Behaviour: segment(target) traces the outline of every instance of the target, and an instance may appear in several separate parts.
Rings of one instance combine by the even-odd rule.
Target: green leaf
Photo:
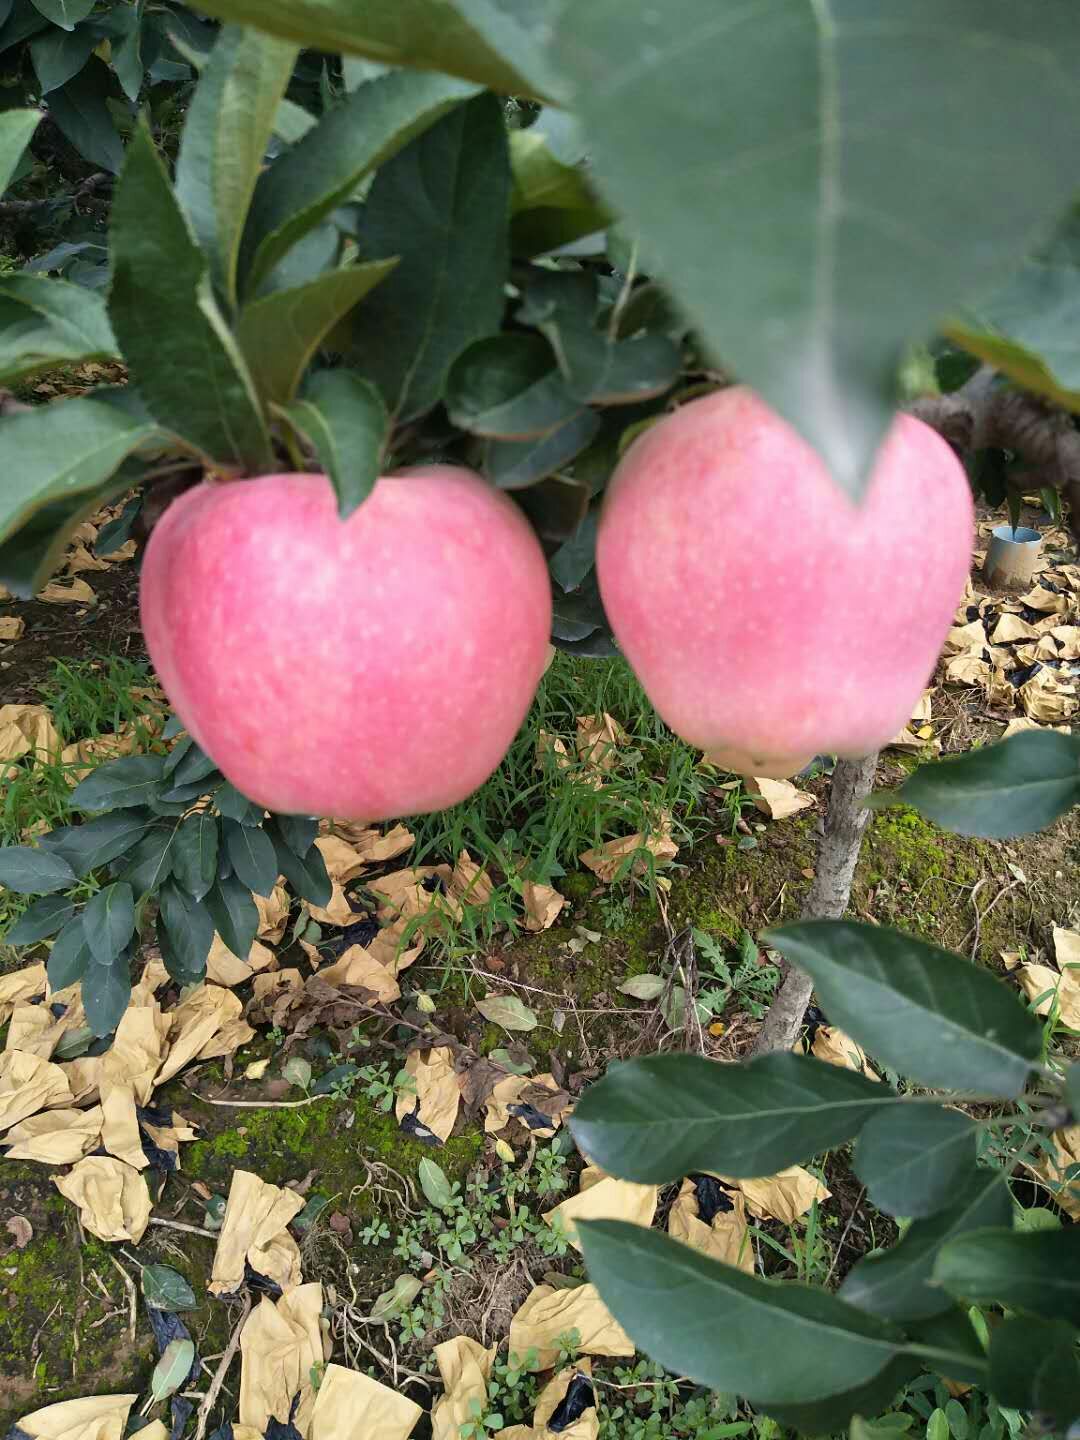
[[[737,1178],[767,1175],[851,1139],[871,1116],[900,1103],[888,1088],[857,1073],[802,1056],[775,1053],[740,1065],[720,1064],[690,1055],[661,1055],[612,1065],[606,1076],[582,1095],[569,1124],[582,1152],[611,1174],[643,1183],[667,1183],[697,1170],[715,1170]]]
[[[1080,738],[1051,731],[1027,731],[998,744],[918,767],[895,792],[884,792],[874,797],[877,807],[902,801],[947,829],[963,835],[997,839],[1013,837],[1044,829],[1080,802]]]
[[[258,391],[264,401],[287,405],[292,401],[309,364],[331,331],[357,306],[362,299],[389,275],[397,263],[394,259],[336,269],[296,288],[276,291],[243,307],[236,334]]]
[[[78,22],[86,18],[94,8],[95,0],[31,0],[35,7],[44,17],[65,31],[72,31]]]
[[[51,29],[35,37],[30,44],[31,58],[43,95],[62,86],[82,69],[100,42],[100,36],[92,26],[84,26],[76,30]]]
[[[429,410],[442,399],[451,362],[467,344],[498,329],[504,312],[509,253],[507,221],[511,184],[506,126],[501,103],[494,95],[481,95],[441,118],[380,169],[361,213],[357,236],[362,254],[400,256],[398,269],[354,318],[350,364],[377,384],[392,411],[403,422]]]
[[[6,585],[14,594],[27,598],[35,596],[58,567],[69,545],[72,533],[82,522],[119,494],[130,488],[130,481],[123,478],[127,468],[125,464],[111,480],[73,501],[57,501],[39,508],[27,523],[6,541],[0,542],[0,584]]]
[[[288,406],[284,413],[290,425],[312,446],[335,491],[340,519],[346,520],[371,492],[380,475],[392,425],[383,398],[375,385],[346,369],[319,371],[309,379],[303,398]]]
[[[526,441],[492,440],[487,442],[484,453],[484,469],[489,478],[501,489],[515,490],[529,487],[568,464],[595,439],[601,428],[601,419],[594,411],[582,409],[576,415],[541,438]]]
[[[605,1219],[578,1226],[588,1273],[610,1311],[639,1347],[670,1371],[717,1390],[738,1393],[752,1399],[766,1395],[775,1403],[815,1401],[869,1382],[897,1358],[904,1343],[896,1331],[822,1290],[778,1284],[744,1274],[648,1228]]]
[[[72,808],[82,811],[106,811],[144,805],[151,794],[155,793],[162,781],[164,763],[162,757],[154,755],[135,755],[108,762],[100,766],[76,786],[71,795]]]
[[[296,145],[263,174],[257,186],[243,241],[247,292],[251,295],[290,248],[351,195],[361,180],[455,106],[475,92],[473,87],[443,76],[399,72],[363,86],[325,114],[321,121]]]
[[[82,983],[82,999],[87,1021],[95,1037],[101,1038],[114,1032],[127,1008],[131,993],[130,964],[125,954],[117,957],[110,966],[88,964]]]
[[[141,494],[128,503],[117,518],[102,526],[93,547],[93,553],[99,557],[106,558],[116,552],[132,537],[135,525],[142,511],[142,499]]]
[[[5,455],[4,470],[6,478],[0,496],[0,539],[15,534],[46,505],[72,501],[99,490],[128,456],[159,433],[156,427],[102,395],[71,398],[58,405],[41,406],[0,419],[0,459]],[[11,587],[20,598],[32,598],[33,590],[26,585]]]
[[[537,122],[525,130],[517,130],[510,133],[510,153],[513,178],[511,244],[514,255],[530,257],[564,246],[582,237],[607,228],[612,216],[590,189],[578,154],[570,164],[553,150],[549,131],[566,117],[559,112],[545,110]]]
[[[450,367],[445,388],[446,408],[454,425],[478,435],[502,439],[531,439],[543,436],[581,413],[581,404],[570,394],[555,364],[552,349],[541,337],[533,333],[509,332],[476,341],[464,349]]]
[[[1010,1318],[995,1327],[991,1335],[989,1388],[999,1405],[1034,1411],[1057,1418],[1063,1426],[1080,1415],[1080,1357],[1077,1353],[1077,1332],[1064,1322]]]
[[[92,897],[82,913],[83,931],[92,957],[100,966],[109,966],[127,946],[135,931],[134,896],[130,886],[121,882],[115,882],[105,887]]]
[[[212,887],[217,875],[219,832],[217,818],[201,811],[188,816],[180,824],[174,842],[172,868],[176,882],[196,901],[203,899]]]
[[[73,886],[77,877],[71,866],[60,856],[41,849],[21,846],[0,847],[0,884],[19,894],[50,894]]]
[[[448,1210],[452,1202],[452,1187],[445,1173],[440,1166],[428,1158],[420,1160],[418,1171],[418,1177],[421,1188],[428,1202],[440,1210]]]
[[[249,891],[234,875],[218,880],[206,896],[205,903],[213,919],[217,932],[225,944],[239,959],[247,960],[259,927],[259,914]]]
[[[254,30],[229,25],[222,30],[204,68],[187,113],[176,173],[176,194],[189,219],[202,250],[209,258],[212,278],[228,304],[234,308],[237,300],[237,270],[243,229],[274,128],[276,116],[295,64],[299,47]]]
[[[279,870],[296,894],[314,905],[325,906],[331,898],[332,886],[321,852],[312,844],[303,858],[298,857],[283,838],[278,821],[268,821],[265,827],[274,845]]]
[[[143,837],[154,821],[150,812],[139,809],[123,809],[102,816],[83,825],[68,827],[52,832],[42,843],[47,843],[50,852],[66,861],[80,877],[108,863],[135,846]]]
[[[35,902],[3,936],[3,943],[10,946],[21,946],[31,944],[54,935],[70,920],[74,913],[74,904],[69,898],[53,894]]]
[[[934,1270],[934,1280],[957,1298],[976,1304],[997,1305],[1025,1311],[1049,1319],[1060,1319],[1080,1328],[1080,1229],[1072,1228],[1017,1234],[999,1230],[979,1230],[954,1238],[939,1253]]]
[[[172,879],[163,884],[160,892],[157,934],[163,957],[170,975],[183,984],[196,983],[205,977],[207,958],[214,939],[214,921],[204,903],[192,899]]]
[[[961,1198],[953,1206],[930,1217],[913,1222],[897,1245],[883,1254],[865,1256],[851,1270],[839,1290],[842,1298],[870,1313],[904,1322],[939,1315],[951,1306],[951,1297],[931,1279],[939,1251],[950,1239],[964,1232],[990,1226],[1009,1226],[1013,1206],[1003,1170],[979,1168],[956,1191]]]
[[[922,1368],[906,1357],[901,1357],[891,1363],[872,1380],[861,1386],[835,1394],[822,1401],[803,1403],[777,1404],[759,1396],[756,1410],[803,1435],[812,1436],[834,1434],[855,1416],[878,1415],[891,1402],[907,1381],[915,1377]]]
[[[173,788],[184,788],[196,785],[206,785],[209,789],[213,784],[213,777],[220,774],[214,761],[192,741],[189,745],[183,748],[182,753],[176,756],[176,749],[171,753],[165,765],[165,775],[170,777]],[[169,766],[175,755],[175,763]]]
[[[127,97],[133,104],[139,99],[145,77],[142,49],[144,11],[146,0],[136,0],[135,4],[116,11],[109,18],[112,32],[110,64]]]
[[[245,797],[227,781],[215,792],[214,803],[220,815],[246,825],[260,825],[265,814],[264,808],[256,805]]]
[[[306,857],[314,844],[319,832],[318,820],[308,816],[278,814],[272,817],[273,827],[282,841],[294,855],[301,858]]]
[[[194,1292],[186,1279],[173,1268],[160,1264],[151,1264],[143,1267],[141,1275],[142,1292],[148,1306],[156,1309],[173,1313],[197,1308],[197,1301]]]
[[[386,65],[439,71],[462,76],[494,90],[517,95],[546,95],[554,99],[562,88],[552,71],[545,50],[556,0],[532,0],[524,6],[515,0],[367,0],[361,8],[351,0],[198,0],[198,7],[216,18],[247,22],[308,47],[366,57]]]
[[[274,844],[261,828],[242,825],[230,818],[222,821],[227,853],[235,875],[252,891],[264,896],[270,896],[279,874]]]
[[[24,110],[14,109],[0,113],[0,195],[9,186],[25,150],[36,130],[42,117],[42,111],[31,109]]]
[[[516,996],[491,996],[475,1001],[475,1008],[486,1020],[507,1030],[526,1032],[535,1029],[538,1023],[536,1014],[530,1009]]]
[[[872,1117],[863,1128],[856,1143],[853,1169],[867,1187],[871,1202],[890,1216],[925,1217],[950,1206],[959,1182],[972,1170],[976,1157],[976,1129],[970,1118],[957,1110],[920,1103],[907,1103]]]
[[[265,472],[271,461],[269,438],[250,375],[212,295],[206,261],[178,203],[145,122],[136,130],[113,201],[110,229],[113,274],[109,307],[113,326],[132,376],[155,417],[213,460]]]
[[[118,349],[109,324],[105,302],[98,292],[62,279],[24,274],[0,276],[0,383],[5,384],[66,364],[118,358]]]
[[[136,897],[155,894],[172,872],[172,848],[176,834],[175,828],[158,827],[145,836],[132,850],[128,863],[118,878],[130,885]]]
[[[51,92],[49,98],[49,116],[78,152],[91,163],[118,175],[124,164],[124,145],[116,129],[107,102],[114,85],[109,71],[102,61],[93,58],[61,88]]]
[[[81,914],[65,924],[50,950],[47,963],[47,976],[52,992],[63,990],[82,979],[91,961],[91,955],[86,940]]]
[[[1011,1099],[1020,1094],[1041,1053],[1042,1028],[1014,994],[985,969],[943,949],[888,928],[843,921],[809,921],[766,932],[765,941],[813,978],[819,1002],[832,1021],[879,1061],[926,1086],[975,1091]]]
[[[857,495],[895,408],[897,363],[905,342],[925,337],[944,311],[1009,269],[1074,188],[1071,155],[1080,106],[1071,78],[1080,63],[1080,36],[1069,0],[1040,5],[1034,15],[1005,0],[909,0],[900,8],[869,15],[860,0],[786,0],[730,11],[709,0],[671,0],[661,8],[597,0],[565,8],[554,53],[575,84],[574,106],[589,139],[597,186],[630,221],[715,353],[815,444],[846,491]]]
[[[985,1387],[988,1367],[983,1343],[975,1329],[969,1309],[954,1305],[947,1310],[935,1316],[905,1326],[913,1354],[920,1360],[922,1369],[933,1368],[955,1380]]]
[[[151,1376],[150,1387],[152,1398],[156,1403],[170,1397],[185,1383],[195,1361],[195,1346],[191,1339],[175,1338],[167,1344]]]
[[[598,522],[599,516],[595,509],[586,515],[572,535],[551,558],[549,566],[552,577],[563,590],[569,592],[577,589],[594,568]]]

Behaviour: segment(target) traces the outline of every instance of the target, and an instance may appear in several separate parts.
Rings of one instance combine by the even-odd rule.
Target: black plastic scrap
[[[595,1405],[595,1394],[591,1378],[577,1371],[573,1376],[563,1399],[547,1422],[547,1428],[554,1433],[562,1433],[578,1420],[587,1409]]]
[[[729,1212],[734,1209],[734,1204],[718,1180],[708,1175],[696,1175],[691,1177],[694,1185],[699,1217],[706,1224],[711,1224],[716,1214]]]

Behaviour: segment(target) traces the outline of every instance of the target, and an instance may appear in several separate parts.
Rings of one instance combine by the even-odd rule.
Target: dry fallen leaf
[[[1017,615],[1003,612],[989,637],[993,644],[1009,644],[1038,638],[1039,632]]]
[[[101,1141],[103,1114],[100,1105],[85,1110],[57,1109],[41,1112],[11,1127],[4,1138],[10,1146],[6,1158],[13,1160],[17,1159],[52,1165],[72,1164],[97,1149]]]
[[[415,1091],[411,1093],[398,1092],[395,1113],[399,1122],[409,1115],[415,1114],[418,1121],[445,1142],[452,1132],[456,1121],[461,1095],[458,1078],[453,1066],[453,1052],[447,1047],[434,1047],[428,1051],[426,1061],[422,1050],[412,1050],[407,1057],[404,1068],[415,1082]]]
[[[1061,733],[1070,733],[1070,726],[1047,727],[1039,724],[1035,721],[1024,717],[1016,717],[1008,723],[1000,738],[1003,741],[1012,737],[1013,735],[1027,731],[1041,731],[1051,728]]]
[[[274,952],[256,939],[246,959],[241,959],[230,950],[220,936],[215,933],[207,959],[206,979],[215,984],[227,987],[236,987],[251,979],[254,974],[270,966],[275,960]]]
[[[1052,1189],[1057,1205],[1075,1221],[1080,1221],[1080,1172],[1070,1180],[1065,1179],[1067,1172],[1080,1165],[1080,1124],[1054,1132],[1052,1138],[1055,1150],[1055,1159],[1045,1156],[1035,1165],[1031,1167]]]
[[[556,1082],[552,1074],[546,1073],[533,1077],[522,1075],[508,1075],[497,1083],[484,1101],[485,1115],[485,1132],[490,1134],[503,1130],[513,1119],[520,1119],[534,1135],[540,1138],[549,1138],[555,1134],[569,1108],[569,1095]],[[511,1108],[528,1106],[527,1118],[511,1113]],[[581,1184],[585,1187],[584,1175]]]
[[[1056,1001],[1061,1022],[1071,1029],[1080,1030],[1080,969],[1067,969],[1060,972],[1048,966],[1036,964],[1023,964],[1016,972],[1021,987],[1038,1014],[1043,1015],[1050,1013]]]
[[[6,1229],[12,1235],[14,1248],[20,1250],[25,1249],[33,1238],[34,1231],[29,1221],[23,1215],[17,1215],[9,1218],[6,1223]]]
[[[72,1096],[66,1075],[61,1067],[40,1057],[12,1049],[0,1056],[0,1133],[45,1109],[72,1105]]]
[[[49,711],[44,705],[20,704],[7,704],[0,707],[0,761],[12,761],[30,753],[46,759],[59,755],[63,747]]]
[[[25,621],[22,617],[12,616],[0,616],[0,641],[15,641],[22,637],[25,631]]]
[[[945,668],[946,679],[953,682],[971,686],[983,686],[989,683],[991,678],[991,667],[987,661],[972,653],[968,653],[957,656],[948,662]]]
[[[597,848],[588,850],[579,856],[579,860],[604,883],[611,883],[627,868],[626,863],[631,856],[637,856],[629,867],[629,872],[637,877],[648,872],[648,861],[637,853],[643,850],[650,853],[658,866],[677,857],[678,847],[665,828],[661,833],[646,838],[642,832],[610,841]]]
[[[96,600],[96,594],[89,584],[83,580],[76,578],[66,585],[58,581],[51,582],[34,597],[39,602],[53,604],[67,604],[74,603],[92,605]]]
[[[526,1429],[523,1439],[545,1437],[551,1433],[561,1433],[563,1440],[597,1440],[599,1432],[599,1415],[595,1405],[589,1406],[579,1418],[558,1432],[549,1429],[549,1423],[566,1396],[575,1377],[581,1375],[591,1378],[592,1374],[591,1363],[587,1357],[583,1357],[571,1367],[558,1372],[548,1383],[539,1395],[534,1412],[532,1429]],[[502,1431],[504,1437],[510,1432]]]
[[[753,777],[745,781],[746,790],[753,800],[755,807],[769,818],[776,820],[787,818],[815,805],[816,797],[800,789],[786,780],[777,780],[761,777]]]
[[[251,1172],[236,1170],[233,1174],[224,1219],[215,1254],[209,1291],[215,1295],[232,1295],[242,1287],[245,1277],[245,1264],[283,1289],[300,1284],[301,1268],[299,1249],[286,1227],[304,1205],[304,1199],[293,1191],[265,1182]]]
[[[0,977],[0,1024],[5,1023],[10,1017],[16,1004],[45,995],[47,982],[46,969],[44,963],[36,963]]]
[[[509,1351],[523,1358],[535,1349],[529,1368],[534,1372],[552,1368],[559,1359],[559,1339],[573,1329],[579,1334],[578,1354],[624,1357],[635,1354],[636,1347],[604,1305],[595,1286],[585,1284],[572,1289],[557,1289],[544,1285],[535,1287],[512,1319],[509,1335]]]
[[[617,760],[619,747],[630,745],[629,736],[616,719],[605,712],[599,715],[577,716],[576,750],[579,760],[585,765],[601,772],[609,771]]]
[[[431,916],[433,912],[436,919],[443,914],[448,914],[457,921],[461,919],[461,908],[457,900],[448,893],[454,871],[447,865],[409,867],[369,881],[367,888],[384,898],[379,910],[379,918],[386,920]]]
[[[462,1335],[434,1347],[434,1354],[445,1391],[435,1405],[431,1416],[432,1440],[457,1440],[463,1426],[475,1419],[474,1403],[486,1410],[488,1387],[497,1348],[487,1349],[475,1340]]]
[[[401,991],[393,972],[364,946],[354,945],[345,950],[335,964],[320,970],[320,976],[326,983],[337,986],[347,985],[361,987],[372,992],[381,1004],[390,1004],[400,998]]]
[[[1036,584],[1033,589],[1018,598],[1019,603],[1029,609],[1045,613],[1065,613],[1069,607],[1068,596],[1051,591],[1041,584]]]
[[[560,737],[552,735],[542,728],[538,733],[536,752],[536,768],[543,770],[546,761],[546,757],[550,755],[556,767],[560,769],[570,768],[573,764],[566,744]]]
[[[54,1183],[61,1194],[78,1206],[83,1227],[105,1242],[123,1241],[140,1242],[147,1227],[151,1208],[150,1196],[145,1180],[139,1172],[116,1158],[105,1156],[91,1156],[79,1161],[66,1176],[54,1177]]]
[[[462,904],[483,905],[490,901],[495,889],[493,882],[485,869],[471,858],[467,850],[461,850],[448,883],[449,893]]]
[[[522,895],[526,916],[524,928],[529,932],[536,933],[546,930],[554,924],[566,904],[566,897],[550,886],[527,881],[523,885]]]
[[[277,883],[269,897],[264,897],[256,893],[251,895],[259,914],[258,937],[270,946],[276,944],[283,938],[287,924],[291,905],[288,893],[283,885]]]

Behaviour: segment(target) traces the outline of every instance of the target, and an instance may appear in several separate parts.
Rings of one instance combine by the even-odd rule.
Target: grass
[[[154,685],[153,677],[147,665],[116,656],[98,660],[76,661],[55,661],[49,678],[38,686],[43,702],[50,709],[56,729],[66,744],[117,731],[161,710],[153,701],[138,692]]]

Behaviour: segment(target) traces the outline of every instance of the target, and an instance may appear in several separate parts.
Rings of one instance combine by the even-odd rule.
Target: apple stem
[[[878,753],[859,759],[838,760],[832,777],[827,814],[816,857],[815,874],[802,915],[803,919],[840,919],[847,908],[863,835],[870,813],[864,803],[873,788]],[[754,1055],[791,1050],[797,1040],[813,990],[811,978],[795,967],[785,965],[785,977],[769,1010],[754,1047]]]

